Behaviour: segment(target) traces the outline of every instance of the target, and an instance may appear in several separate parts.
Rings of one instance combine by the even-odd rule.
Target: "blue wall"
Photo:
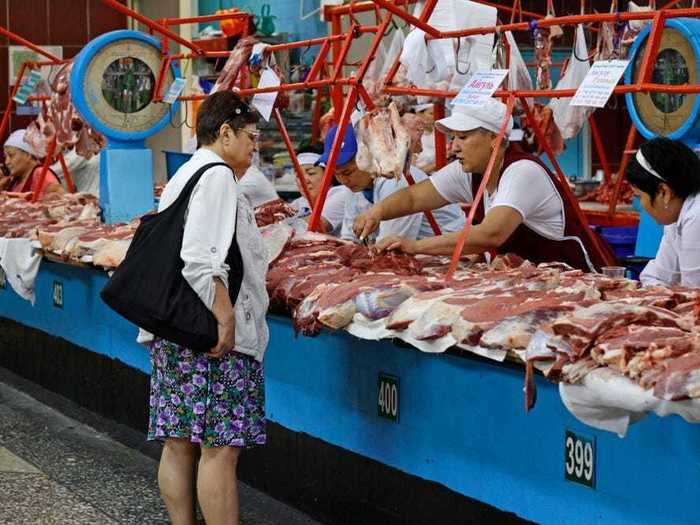
[[[534,412],[526,416],[523,407],[523,368],[468,358],[426,354],[411,348],[399,348],[388,341],[374,342],[361,341],[344,333],[323,333],[317,338],[295,337],[289,319],[270,316],[271,341],[266,358],[266,408],[270,420],[292,430],[305,433],[419,477],[441,483],[455,491],[540,523],[595,524],[643,524],[700,523],[700,468],[700,426],[687,424],[676,416],[661,419],[653,416],[633,426],[625,439],[589,428],[576,421],[563,406],[555,386],[538,377],[539,396]],[[43,264],[38,280],[37,301],[35,308],[8,289],[0,290],[0,316],[10,318],[119,360],[148,373],[147,351],[135,343],[136,328],[109,311],[97,296],[106,279],[105,273],[57,264]],[[564,480],[564,433],[568,429],[597,439],[597,488],[592,490]],[[400,377],[399,423],[393,423],[377,416],[377,380],[380,372]],[[61,309],[52,306],[52,286],[55,279],[64,283],[65,306]]]
[[[277,33],[289,33],[289,40],[296,40],[314,38],[327,35],[326,23],[320,21],[319,13],[302,21],[299,16],[300,12],[300,0],[199,0],[199,15],[213,14],[217,9],[226,9],[235,7],[259,16],[263,5],[270,4],[271,14],[277,17],[274,21]],[[304,0],[304,13],[308,13],[320,5],[320,0]],[[205,26],[209,24],[201,24]]]

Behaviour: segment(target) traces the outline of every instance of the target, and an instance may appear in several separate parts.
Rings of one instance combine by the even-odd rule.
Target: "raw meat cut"
[[[292,207],[282,199],[277,199],[265,203],[255,208],[254,211],[258,227],[266,226],[294,216],[297,214],[297,210]]]
[[[358,153],[356,160],[358,168],[371,174],[388,178],[400,178],[403,172],[410,146],[410,139],[408,131],[403,126],[396,104],[392,102],[387,108],[378,108],[364,115],[358,123],[356,132],[358,144]]]
[[[654,389],[654,395],[659,398],[673,401],[700,397],[700,351],[693,351],[681,356],[667,361],[663,367],[663,371],[656,378]]]
[[[236,83],[241,67],[247,64],[250,58],[253,47],[259,41],[253,37],[242,37],[236,44],[229,56],[226,63],[223,68],[221,73],[210,93],[211,94],[221,91],[232,90]]]
[[[131,242],[130,240],[109,240],[100,247],[93,256],[93,264],[106,269],[115,268],[124,260],[125,256]]]
[[[425,129],[425,123],[423,119],[417,115],[412,113],[406,113],[401,116],[401,122],[409,135],[410,143],[409,151],[415,155],[422,153],[422,139]]]

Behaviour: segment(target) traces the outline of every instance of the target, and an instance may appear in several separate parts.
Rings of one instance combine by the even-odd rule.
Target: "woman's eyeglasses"
[[[241,131],[246,134],[248,135],[252,142],[258,142],[259,138],[261,134],[260,131],[254,130],[256,131],[243,129],[239,131]]]

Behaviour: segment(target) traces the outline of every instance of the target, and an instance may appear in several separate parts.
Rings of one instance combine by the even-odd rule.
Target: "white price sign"
[[[476,106],[481,106],[485,100],[491,97],[499,87],[508,73],[508,70],[502,69],[491,69],[489,70],[480,70],[475,72],[469,79],[465,85],[453,100],[451,105]]]
[[[254,95],[252,102],[252,106],[257,109],[260,114],[265,120],[269,122],[278,92],[259,93]],[[258,86],[258,88],[275,87],[281,85],[281,80],[273,70],[268,68],[262,72]]]
[[[595,62],[584,79],[570,103],[573,106],[584,106],[601,108],[605,106],[629,64],[629,60],[608,60]]]

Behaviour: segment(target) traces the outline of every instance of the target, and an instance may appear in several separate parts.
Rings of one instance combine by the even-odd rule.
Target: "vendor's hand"
[[[225,354],[233,350],[235,345],[235,320],[232,316],[231,320],[227,320],[223,323],[217,323],[218,331],[218,343],[207,355],[214,358],[220,358]]]
[[[376,243],[374,248],[376,252],[382,252],[391,250],[404,252],[405,253],[412,254],[416,253],[417,248],[415,240],[408,239],[397,235],[390,235],[383,238]]]
[[[355,234],[361,241],[367,238],[371,234],[378,230],[381,221],[381,217],[376,207],[373,207],[366,212],[358,216],[355,220],[353,226],[353,230]]]

